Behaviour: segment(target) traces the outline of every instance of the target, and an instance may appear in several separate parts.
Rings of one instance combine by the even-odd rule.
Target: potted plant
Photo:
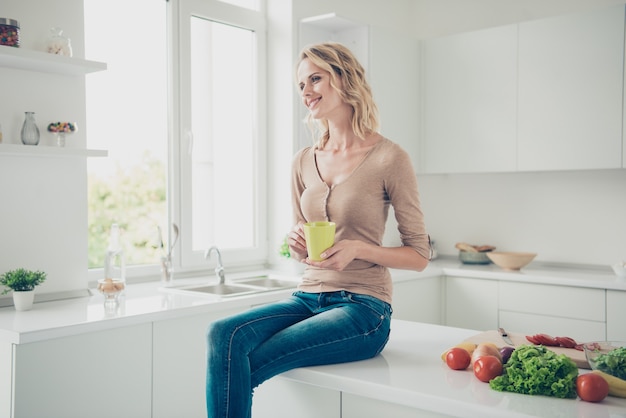
[[[6,287],[2,293],[2,294],[6,294],[11,290],[13,290],[13,301],[16,310],[23,311],[31,309],[33,304],[35,287],[45,281],[46,277],[46,273],[39,271],[33,271],[20,268],[6,272],[0,276],[0,284]]]

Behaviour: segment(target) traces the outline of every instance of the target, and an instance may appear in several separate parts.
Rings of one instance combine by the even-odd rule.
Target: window
[[[158,274],[159,249],[156,231],[160,227],[167,245],[169,226],[174,221],[180,228],[180,239],[173,254],[176,271],[196,270],[214,262],[204,260],[204,251],[214,244],[220,248],[225,262],[232,266],[261,266],[266,258],[265,162],[264,91],[265,20],[262,13],[253,9],[260,1],[242,1],[200,0],[116,0],[107,2],[85,0],[86,57],[108,63],[108,71],[87,75],[88,148],[109,150],[109,158],[89,159],[89,267],[101,269],[111,223],[118,223],[122,231],[122,241],[127,255],[128,275]],[[112,36],[111,29],[137,28],[127,37]]]
[[[192,226],[187,235],[183,237],[183,264],[190,266],[203,262],[204,251],[215,244],[221,250],[231,265],[247,265],[262,264],[266,258],[264,194],[265,175],[264,164],[264,108],[261,104],[264,68],[264,19],[262,14],[216,1],[182,0],[180,12],[180,94],[181,168],[181,199],[189,204],[181,207],[181,222]]]
[[[87,58],[107,63],[107,71],[90,74],[86,77],[86,90],[87,136],[88,148],[108,150],[108,158],[88,158],[89,268],[102,268],[111,224],[118,223],[122,232],[122,241],[128,264],[135,266],[156,264],[159,258],[155,246],[156,226],[167,226],[166,176],[168,140],[167,65],[166,0],[110,0],[105,2],[97,0],[86,0],[84,4],[85,16],[85,45]],[[134,29],[139,24],[142,30]]]

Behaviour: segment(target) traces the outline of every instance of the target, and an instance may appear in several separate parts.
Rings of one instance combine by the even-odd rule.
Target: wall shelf
[[[94,150],[62,147],[50,146],[30,146],[18,144],[0,144],[0,157],[5,156],[20,156],[31,157],[35,156],[44,157],[104,157],[108,156],[108,151],[104,150]]]
[[[84,75],[92,72],[103,71],[107,69],[107,64],[73,57],[67,57],[44,52],[4,46],[0,46],[0,67],[10,68],[33,71],[48,73],[68,75]]]

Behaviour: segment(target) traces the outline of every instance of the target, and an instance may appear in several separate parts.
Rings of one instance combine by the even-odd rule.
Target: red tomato
[[[542,334],[537,334],[533,337],[541,342],[541,344],[545,345],[546,346],[559,346],[559,343],[551,336],[547,334],[541,333]]]
[[[471,356],[465,349],[458,347],[454,347],[449,350],[446,354],[446,363],[448,367],[454,370],[462,370],[466,369],[469,365],[471,360]]]
[[[502,363],[498,358],[493,356],[488,355],[486,356],[482,356],[476,359],[473,366],[475,375],[480,381],[484,382],[488,382],[492,379],[502,374],[503,370]]]
[[[536,336],[526,336],[526,339],[533,344],[538,345],[542,344],[534,337]]]
[[[567,348],[574,348],[577,344],[575,340],[569,337],[560,337],[556,336],[555,339],[560,345],[561,346]]]
[[[587,373],[578,376],[576,380],[576,390],[578,395],[582,400],[590,402],[598,402],[603,400],[609,393],[609,386],[606,380],[602,376],[591,373]]]

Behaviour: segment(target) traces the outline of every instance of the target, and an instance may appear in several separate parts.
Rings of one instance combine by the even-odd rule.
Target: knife
[[[503,328],[499,327],[498,330],[504,341],[506,343],[512,346],[514,346],[514,344],[513,342],[506,331]]]

